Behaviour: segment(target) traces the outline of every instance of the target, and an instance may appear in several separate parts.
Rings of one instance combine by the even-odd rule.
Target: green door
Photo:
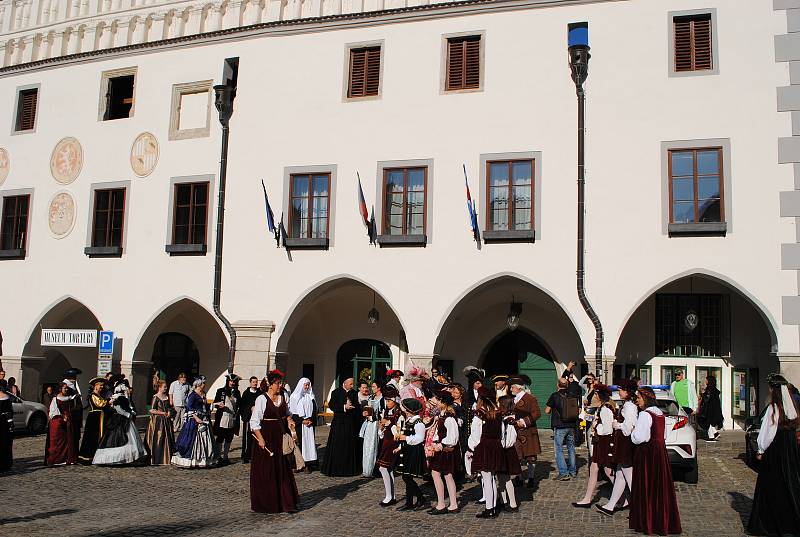
[[[544,409],[551,394],[556,391],[557,376],[554,364],[551,360],[530,352],[527,352],[527,359],[519,364],[519,373],[524,374],[530,377],[532,381],[530,388],[531,392],[536,398],[539,404],[542,414],[541,418],[536,422],[539,429],[549,429],[551,424],[550,415],[544,414]]]

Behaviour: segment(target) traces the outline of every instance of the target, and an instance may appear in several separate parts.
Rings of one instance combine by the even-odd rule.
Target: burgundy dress
[[[294,512],[299,501],[299,494],[291,466],[286,456],[282,454],[282,441],[285,430],[284,425],[288,412],[285,397],[279,406],[275,406],[270,397],[262,395],[267,401],[261,424],[261,434],[267,447],[273,454],[255,444],[252,451],[250,486],[251,510],[260,513]]]
[[[595,463],[601,466],[610,466],[614,463],[613,452],[613,441],[614,437],[613,433],[609,435],[600,435],[595,427],[592,438],[594,443],[592,453],[591,462]],[[602,407],[597,409],[596,416],[598,423],[601,418],[600,413]],[[610,409],[612,408],[607,405],[603,405]]]
[[[673,481],[664,438],[665,421],[664,416],[647,411],[651,415],[652,421],[650,432],[650,441],[634,446],[633,463],[633,481],[631,491],[631,504],[629,520],[629,527],[635,531],[659,535],[680,534],[682,530]]]
[[[515,442],[515,444],[508,448],[503,448],[504,457],[503,468],[499,473],[511,476],[522,475],[518,446],[518,442]],[[506,418],[507,428],[514,428],[515,426],[513,422],[515,418],[514,414],[512,414]],[[537,442],[538,440],[538,430],[537,432]],[[526,429],[522,429],[524,432]]]
[[[495,419],[488,419],[484,420],[482,428],[480,441],[474,451],[472,466],[472,473],[481,472],[506,473],[506,453],[501,443],[502,419],[498,414]]]
[[[436,471],[442,474],[451,474],[455,473],[458,467],[458,462],[461,458],[460,449],[458,443],[453,446],[447,446],[442,444],[442,451],[435,451],[430,460],[429,466],[431,471]],[[446,437],[447,431],[445,423],[447,416],[456,419],[449,415],[437,417],[437,429],[436,433],[440,441]]]
[[[55,416],[49,421],[46,457],[45,464],[49,466],[64,464],[75,464],[77,461],[77,454],[73,440],[74,430],[72,418],[72,412],[74,404],[71,399],[63,401],[57,398],[54,399],[61,415]]]
[[[400,416],[399,412],[386,417],[391,423],[385,427],[383,432],[384,436],[380,443],[377,460],[377,465],[384,468],[393,469],[395,465],[398,454],[393,452],[398,446],[391,429],[398,421]]]

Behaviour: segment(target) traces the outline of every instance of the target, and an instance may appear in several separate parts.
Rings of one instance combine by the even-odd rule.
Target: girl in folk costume
[[[531,380],[526,374],[510,377],[511,393],[514,398],[514,405],[513,409],[517,436],[515,447],[521,464],[524,460],[527,464],[527,488],[534,488],[534,479],[535,465],[538,455],[542,452],[536,422],[542,416],[538,401],[529,391],[527,386],[531,384]],[[518,484],[522,485],[520,477]]]
[[[423,411],[423,406],[418,399],[413,398],[402,399],[401,408],[405,414],[405,418],[402,430],[397,438],[399,445],[394,451],[399,454],[396,470],[401,475],[406,486],[406,503],[400,510],[419,510],[429,507],[420,486],[413,480],[424,477],[426,470],[426,465],[424,448],[425,432],[425,426],[419,415]]]
[[[70,393],[70,388],[66,383],[62,382],[59,387],[58,395],[52,399],[49,409],[49,421],[45,464],[49,466],[69,464],[75,464],[77,459],[73,441],[73,419],[72,411],[74,407],[74,398]]]
[[[484,511],[478,514],[476,518],[495,518],[499,513],[497,507],[497,490],[495,477],[498,472],[505,471],[506,467],[506,454],[502,445],[503,422],[502,417],[498,410],[493,391],[480,387],[478,395],[477,407],[475,412],[477,420],[473,420],[470,436],[468,441],[469,447],[474,453],[472,460],[472,471],[476,473],[480,472],[485,506]]]
[[[379,418],[378,430],[379,442],[379,447],[377,459],[377,465],[383,480],[386,494],[380,505],[386,507],[396,504],[394,469],[398,456],[395,451],[398,446],[397,441],[403,427],[403,419],[399,407],[399,391],[393,384],[387,384],[382,391],[385,404],[385,410]]]
[[[250,426],[257,443],[253,448],[250,477],[250,489],[251,509],[256,512],[265,513],[296,512],[299,499],[299,495],[292,469],[287,457],[283,455],[283,435],[295,431],[295,423],[290,417],[289,409],[281,387],[282,377],[271,371],[266,380],[261,382],[261,388],[265,393],[258,397],[250,421]]]
[[[214,400],[215,413],[214,420],[214,433],[217,443],[217,451],[220,455],[219,464],[224,465],[230,464],[228,454],[233,437],[239,433],[239,409],[241,398],[241,394],[238,388],[239,376],[230,372],[226,377],[225,386],[217,390]]]
[[[135,423],[135,413],[130,405],[128,381],[122,378],[115,387],[111,402],[111,409],[104,418],[104,431],[96,452],[92,460],[92,465],[116,465],[132,463],[146,456],[147,451],[139,436]]]
[[[430,467],[434,484],[437,494],[437,505],[428,512],[435,515],[450,513],[455,513],[459,511],[456,495],[456,486],[454,478],[454,474],[460,462],[459,431],[453,408],[454,399],[449,392],[441,390],[434,393],[433,401],[438,405],[439,413],[431,428],[435,430],[431,447]],[[445,503],[445,484],[450,501],[449,508]]]
[[[378,430],[378,425],[380,417],[385,409],[385,403],[380,386],[375,382],[371,382],[371,389],[372,393],[367,401],[367,405],[362,406],[362,416],[365,418],[360,427],[359,436],[363,440],[362,449],[362,475],[365,477],[372,477],[376,462],[379,447]]]
[[[681,523],[665,441],[668,431],[665,425],[665,417],[656,404],[656,397],[652,388],[646,386],[638,388],[637,397],[637,404],[640,410],[631,438],[634,445],[633,466],[633,481],[629,522],[629,528],[642,533],[664,535],[681,533]]]
[[[782,375],[772,374],[767,377],[769,388],[769,404],[765,411],[757,441],[760,466],[754,494],[753,505],[748,525],[748,532],[757,535],[800,535],[800,454],[796,433],[799,424],[798,410],[788,389],[788,382]]]
[[[630,493],[633,475],[633,444],[630,438],[636,424],[638,413],[638,408],[634,402],[636,395],[637,383],[630,379],[622,379],[618,384],[620,398],[624,401],[613,423],[612,447],[613,461],[616,465],[616,471],[612,493],[609,500],[604,506],[596,505],[595,508],[604,515],[612,516],[615,511],[623,510],[629,507],[628,498],[621,507],[616,507],[625,492]]]
[[[170,464],[175,444],[172,421],[170,417],[171,407],[167,393],[167,384],[166,380],[159,380],[158,389],[151,402],[150,419],[145,437],[145,444],[150,452],[152,465],[166,465]]]
[[[84,427],[83,435],[78,456],[78,462],[85,465],[91,464],[100,441],[104,430],[104,422],[106,413],[110,410],[109,402],[103,395],[105,388],[105,379],[101,377],[96,377],[89,381],[91,391],[87,398],[87,405],[88,411]]]
[[[289,400],[289,411],[295,426],[295,430],[300,432],[297,437],[302,456],[305,462],[305,468],[307,472],[311,472],[311,465],[316,465],[318,458],[315,440],[315,420],[317,415],[315,398],[311,382],[308,378],[301,378],[297,384]]]
[[[573,507],[580,508],[588,508],[592,506],[592,502],[597,488],[599,471],[601,466],[608,477],[613,483],[612,465],[613,461],[612,447],[613,425],[615,418],[615,408],[611,398],[611,389],[604,384],[596,383],[593,388],[593,402],[599,406],[592,424],[592,441],[593,445],[589,477],[585,494],[581,500],[572,503]]]
[[[514,478],[520,476],[522,471],[516,445],[519,439],[515,425],[515,397],[511,395],[506,395],[498,398],[498,410],[503,420],[503,426],[501,436],[501,443],[505,457],[505,464],[503,469],[498,470],[496,478],[502,501],[503,508],[508,511],[515,512],[519,510],[516,498]],[[497,511],[501,507],[496,507]]]
[[[190,468],[213,466],[217,461],[217,454],[215,448],[215,444],[210,424],[210,413],[205,394],[206,377],[200,376],[193,381],[193,391],[189,393],[186,402],[186,420],[176,441],[175,450],[171,463],[179,467]]]
[[[12,401],[7,391],[8,389],[5,379],[0,379],[0,472],[4,472],[11,469],[13,460],[12,448],[14,427],[13,424],[13,408]]]

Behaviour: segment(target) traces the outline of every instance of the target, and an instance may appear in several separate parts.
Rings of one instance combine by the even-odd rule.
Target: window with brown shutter
[[[712,20],[710,12],[705,14],[673,17],[674,35],[674,67],[676,72],[711,70],[713,67],[712,35]]]
[[[35,122],[38,100],[38,88],[31,88],[33,89],[20,90],[18,94],[17,111],[17,115],[15,129],[16,132],[33,130],[35,126]]]
[[[449,38],[447,46],[446,91],[470,89],[476,89],[480,87],[480,55],[481,35]]]
[[[350,50],[350,60],[348,94],[348,98],[354,98],[372,96],[377,96],[379,93],[380,79],[380,64],[381,46],[355,48]]]

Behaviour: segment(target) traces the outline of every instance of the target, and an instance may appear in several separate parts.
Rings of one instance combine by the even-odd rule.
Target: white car
[[[23,400],[13,395],[9,394],[9,396],[12,400],[14,426],[14,430],[18,432],[26,430],[30,434],[36,435],[46,432],[48,422],[47,413],[47,408],[42,404]]]
[[[653,389],[656,395],[658,408],[665,414],[665,427],[670,431],[666,440],[666,447],[673,473],[682,476],[684,482],[693,484],[698,482],[698,470],[696,440],[696,431],[690,422],[689,417],[677,402],[668,385],[652,385]],[[612,385],[612,398],[618,406],[622,404],[617,387]],[[587,430],[590,430],[591,422],[587,420]],[[588,443],[591,456],[591,438],[589,438]]]

